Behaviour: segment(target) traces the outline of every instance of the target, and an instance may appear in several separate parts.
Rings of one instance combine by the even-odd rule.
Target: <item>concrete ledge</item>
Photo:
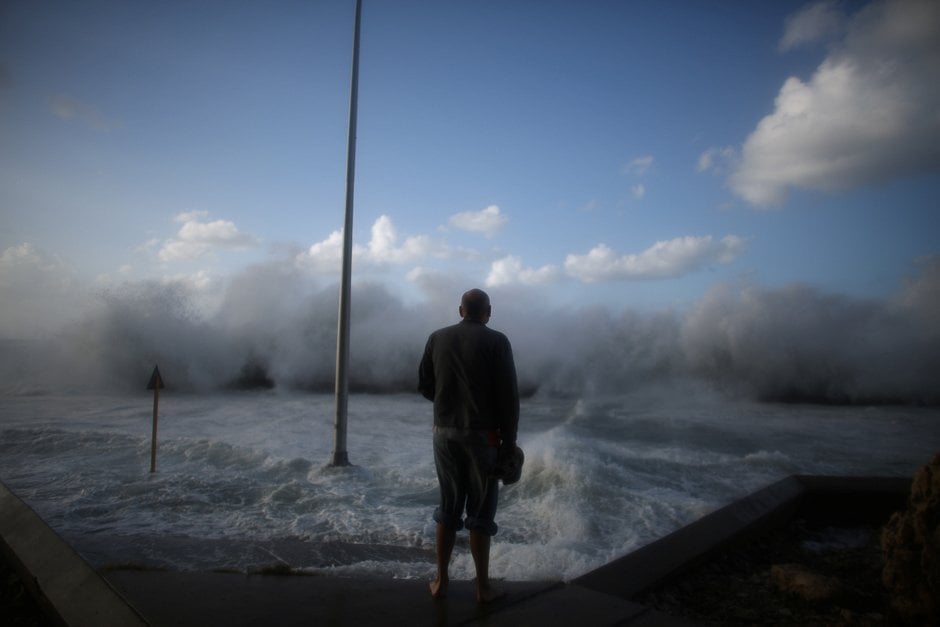
[[[891,512],[905,507],[912,480],[903,478],[827,477],[793,475],[747,496],[623,557],[573,580],[571,584],[629,600],[705,562],[732,545],[785,524],[799,515],[812,520],[836,524],[884,522]]]
[[[147,625],[146,621],[99,575],[27,505],[0,482],[0,550],[13,566],[29,592],[54,622],[67,626],[114,627]]]
[[[701,563],[746,532],[759,528],[766,528],[789,518],[796,510],[804,490],[803,485],[793,477],[788,477],[678,530],[623,557],[573,580],[572,584],[629,599],[665,580],[676,573]]]

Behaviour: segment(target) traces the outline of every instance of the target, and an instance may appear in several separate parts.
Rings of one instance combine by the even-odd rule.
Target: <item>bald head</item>
[[[479,289],[471,289],[463,294],[459,311],[461,318],[466,318],[486,322],[490,319],[491,309],[489,296],[483,291]]]

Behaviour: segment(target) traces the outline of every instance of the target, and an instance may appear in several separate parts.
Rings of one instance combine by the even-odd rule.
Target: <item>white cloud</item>
[[[611,280],[655,279],[677,277],[710,265],[730,263],[744,251],[745,243],[742,238],[729,234],[718,241],[709,236],[696,237],[688,236],[658,242],[641,253],[620,255],[604,244],[599,244],[584,255],[567,255],[565,262],[565,270],[568,275],[588,283]]]
[[[398,244],[398,233],[391,219],[386,215],[381,215],[372,226],[371,233],[371,239],[368,245],[368,257],[371,262],[381,265],[392,263],[409,263],[418,261],[432,253],[433,246],[429,237],[425,235],[407,237],[401,245]]]
[[[836,2],[829,0],[809,5],[786,19],[785,31],[779,43],[779,50],[786,51],[817,42],[840,32],[844,26],[845,18]]]
[[[429,256],[444,257],[450,253],[447,248],[435,245],[429,237],[425,235],[407,237],[400,244],[398,232],[390,217],[382,215],[372,224],[370,240],[366,246],[354,244],[352,252],[353,263],[379,267],[395,264],[417,263]],[[306,251],[297,256],[296,261],[298,265],[315,272],[338,272],[341,267],[343,240],[342,231],[334,231],[325,240],[315,243]]]
[[[134,248],[134,253],[152,254],[161,247],[161,240],[158,238],[152,238]]]
[[[645,196],[646,190],[644,184],[636,184],[631,187],[631,192],[635,199],[641,199]]]
[[[182,225],[175,238],[165,241],[157,255],[163,261],[191,260],[219,250],[240,250],[253,247],[258,243],[252,236],[240,232],[232,221],[218,220],[209,222],[201,221],[207,217],[207,211],[179,213],[173,220]]]
[[[724,172],[729,163],[733,163],[736,156],[736,152],[733,146],[727,146],[725,147],[713,147],[708,149],[701,154],[697,162],[696,169],[699,172],[711,172],[720,174]]]
[[[845,189],[938,170],[940,162],[940,39],[940,3],[933,0],[875,1],[848,21],[842,38],[807,82],[792,76],[785,81],[776,99],[774,112],[762,119],[743,145],[741,162],[728,181],[734,192],[754,206],[779,205],[785,198],[787,189],[795,187],[822,190]],[[799,37],[791,34],[790,41],[803,41]]]
[[[583,255],[568,254],[563,265],[549,264],[538,267],[525,266],[519,255],[505,255],[491,262],[484,284],[489,287],[518,286],[543,286],[557,283],[568,277],[587,282],[672,278],[716,264],[729,263],[742,254],[746,242],[740,237],[729,235],[717,241],[710,236],[696,237],[690,236],[659,242],[639,254],[619,254],[602,243]],[[423,264],[430,257],[471,259],[479,262],[479,255],[448,247],[423,235],[401,238],[390,217],[382,215],[372,224],[370,241],[365,245],[354,244],[352,254],[354,267],[359,272],[382,269],[394,265],[413,265],[405,276],[410,282],[423,285],[428,276],[439,277],[439,272]],[[297,267],[317,273],[336,273],[340,271],[343,241],[342,231],[334,231],[326,238],[295,257]]]
[[[0,256],[0,271],[5,271],[9,268],[26,263],[34,263],[39,261],[39,255],[35,248],[32,244],[26,242],[18,246],[6,248]]]
[[[325,240],[315,243],[306,251],[297,255],[295,261],[298,266],[317,273],[331,273],[340,271],[343,248],[343,231],[333,231]],[[354,244],[352,254],[354,262],[362,257],[364,249],[360,246]]]
[[[471,211],[459,213],[451,217],[449,223],[453,226],[459,229],[472,232],[478,232],[483,234],[487,237],[492,237],[509,221],[501,212],[497,205],[491,205],[479,211]]]
[[[625,164],[623,170],[625,174],[638,175],[644,175],[651,167],[654,161],[654,157],[650,155],[645,155],[647,156],[638,157]]]
[[[493,262],[489,273],[485,281],[486,287],[494,287],[519,284],[526,285],[543,285],[556,282],[561,276],[559,268],[553,265],[546,265],[539,268],[527,268],[523,267],[521,259],[515,256],[507,256]]]

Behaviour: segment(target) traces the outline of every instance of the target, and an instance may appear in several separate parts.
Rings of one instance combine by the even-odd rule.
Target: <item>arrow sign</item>
[[[157,366],[156,365],[146,388],[148,390],[153,390],[164,389],[164,384],[161,375]]]
[[[153,409],[152,435],[151,458],[151,463],[150,472],[154,474],[156,467],[157,434],[159,391],[165,387],[158,368],[156,365],[146,389],[153,390],[154,394]]]

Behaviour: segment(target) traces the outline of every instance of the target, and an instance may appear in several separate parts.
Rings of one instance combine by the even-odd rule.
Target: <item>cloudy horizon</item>
[[[449,317],[462,290],[478,285],[515,312],[517,299],[542,315],[575,324],[597,307],[612,319],[670,320],[676,333],[711,305],[727,326],[755,302],[803,303],[821,317],[832,303],[866,314],[878,332],[915,346],[921,341],[882,326],[908,300],[918,320],[940,319],[936,280],[940,243],[937,215],[940,186],[940,4],[926,0],[783,2],[769,7],[707,7],[692,2],[578,7],[562,2],[506,7],[502,3],[444,7],[417,1],[395,4],[364,2],[353,272],[359,295],[381,291],[398,311],[420,312],[415,338]],[[297,331],[298,309],[314,300],[324,316],[340,270],[351,4],[340,0],[275,9],[208,3],[191,12],[174,2],[144,8],[101,0],[89,6],[12,2],[0,27],[0,210],[0,340],[40,339],[102,322],[102,311],[173,293],[196,325],[252,315]],[[779,327],[761,327],[762,338],[783,330],[801,345],[800,330],[757,307]],[[928,343],[937,341],[935,325],[916,323]],[[809,338],[824,322],[800,317]],[[863,342],[887,343],[854,327]],[[254,297],[274,312],[247,305]]]

